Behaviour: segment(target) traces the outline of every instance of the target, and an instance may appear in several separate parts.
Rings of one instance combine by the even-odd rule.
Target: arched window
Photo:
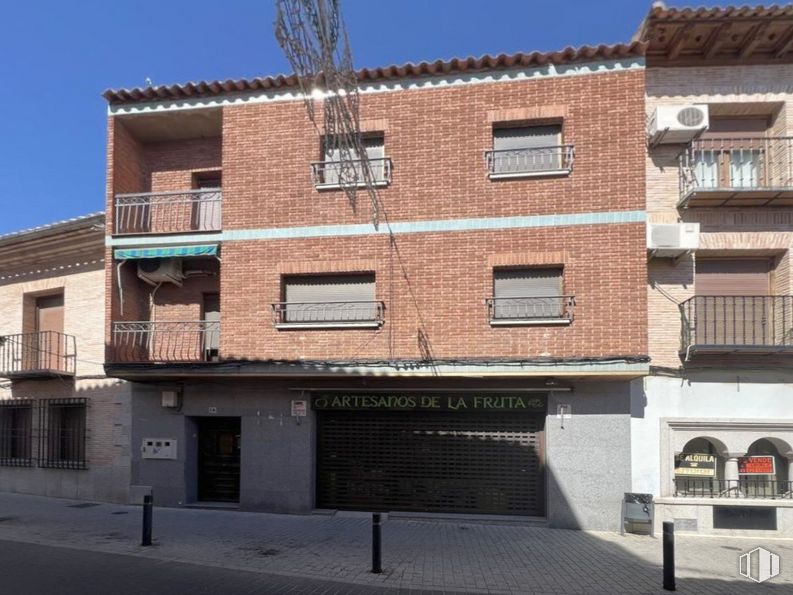
[[[720,493],[719,483],[724,476],[724,460],[714,442],[706,437],[697,437],[686,443],[682,452],[675,457],[675,496],[689,496],[712,497],[716,496]]]
[[[772,439],[763,438],[757,440],[751,444],[745,456],[739,460],[739,479],[742,491],[747,497],[758,498],[778,498],[790,492],[788,461],[780,454],[779,449]]]

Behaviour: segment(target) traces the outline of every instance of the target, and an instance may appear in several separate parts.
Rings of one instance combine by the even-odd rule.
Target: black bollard
[[[378,574],[382,573],[381,526],[381,513],[374,513],[372,519],[372,573]]]
[[[663,586],[664,590],[672,591],[676,591],[675,576],[674,532],[674,523],[666,520],[663,524]]]
[[[153,501],[153,495],[144,495],[143,512],[142,537],[141,546],[150,546],[152,543],[152,523]]]

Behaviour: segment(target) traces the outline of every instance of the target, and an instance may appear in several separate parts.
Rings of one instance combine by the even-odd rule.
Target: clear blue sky
[[[272,32],[273,0],[135,0],[119,1],[79,0],[75,2],[10,0],[4,3],[0,39],[0,79],[5,87],[0,96],[0,234],[102,209],[105,183],[105,104],[100,95],[106,88],[142,86],[147,76],[157,84],[257,76],[289,72]],[[568,45],[627,42],[651,4],[650,0],[486,0],[341,0],[356,65],[360,67],[492,53],[560,49]],[[723,4],[713,0],[706,0],[708,5]]]

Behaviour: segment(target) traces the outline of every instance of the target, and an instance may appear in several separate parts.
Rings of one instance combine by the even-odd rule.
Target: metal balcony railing
[[[37,332],[0,336],[0,377],[13,378],[24,378],[70,376],[75,374],[76,354],[76,342],[75,337],[54,331],[41,331]]]
[[[718,139],[703,139],[692,142],[680,157],[679,172],[681,206],[780,206],[793,204],[793,137],[761,137],[747,138],[735,137]]]
[[[114,233],[118,235],[133,235],[209,231],[220,231],[222,218],[222,191],[218,188],[174,192],[117,194],[115,198]]]
[[[490,298],[486,300],[488,315],[491,324],[569,324],[574,319],[575,296],[516,297]]]
[[[216,321],[131,321],[129,322],[114,322],[112,326],[112,348],[109,357],[113,363],[149,363],[210,362],[219,360],[220,322]]]
[[[793,481],[781,481],[774,479],[754,478],[743,478],[736,480],[730,480],[706,478],[690,478],[676,477],[674,481],[675,491],[675,497],[724,498],[739,499],[743,498],[758,499],[793,499]]]
[[[696,296],[680,304],[682,323],[682,351],[687,352],[692,350],[718,352],[743,351],[768,352],[793,352],[793,295],[779,296]]]
[[[519,149],[491,150],[485,151],[485,157],[488,173],[491,178],[504,177],[539,176],[543,175],[568,173],[572,171],[575,154],[575,146],[571,145],[564,145]]]
[[[338,302],[280,302],[272,304],[275,327],[304,327],[327,326],[376,327],[383,324],[385,306],[382,301],[343,301]]]
[[[345,186],[364,186],[367,180],[364,171],[365,164],[363,160],[352,160],[348,162],[334,161],[323,161],[311,163],[313,184],[319,188],[335,188]],[[391,183],[392,175],[392,160],[388,157],[372,158],[367,159],[372,181],[377,185],[387,185]]]

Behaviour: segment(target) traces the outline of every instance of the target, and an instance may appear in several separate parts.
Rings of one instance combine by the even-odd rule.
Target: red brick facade
[[[386,234],[223,241],[220,281],[222,318],[221,357],[225,359],[416,359],[428,345],[435,358],[500,358],[634,356],[647,354],[646,259],[644,222],[480,230],[397,233],[395,250]],[[644,140],[644,71],[634,69],[607,73],[364,94],[361,113],[367,129],[384,131],[386,156],[393,160],[393,182],[379,192],[390,222],[407,222],[645,211]],[[223,169],[223,231],[367,223],[372,215],[365,191],[354,210],[343,191],[314,189],[309,163],[320,159],[320,142],[301,101],[275,101],[222,107],[222,137],[151,143],[137,140],[121,120],[136,116],[114,116],[109,123],[108,215],[112,214],[115,193],[189,190],[194,172]],[[385,324],[379,329],[276,330],[270,304],[282,300],[281,275],[287,273],[364,271],[375,271],[377,299],[385,302]],[[493,296],[493,266],[564,265],[564,293],[576,296],[575,320],[568,326],[490,327],[484,300]],[[562,120],[564,143],[575,144],[575,167],[569,176],[498,180],[487,178],[483,153],[492,147],[492,124],[506,118],[516,122]],[[123,269],[124,311],[121,315],[114,265],[108,267],[108,324],[120,320],[147,320],[150,287],[135,278],[133,263]],[[164,287],[157,306],[158,320],[194,319],[201,313],[196,301],[208,279],[186,279],[183,289]],[[180,112],[157,114],[164,121]]]

